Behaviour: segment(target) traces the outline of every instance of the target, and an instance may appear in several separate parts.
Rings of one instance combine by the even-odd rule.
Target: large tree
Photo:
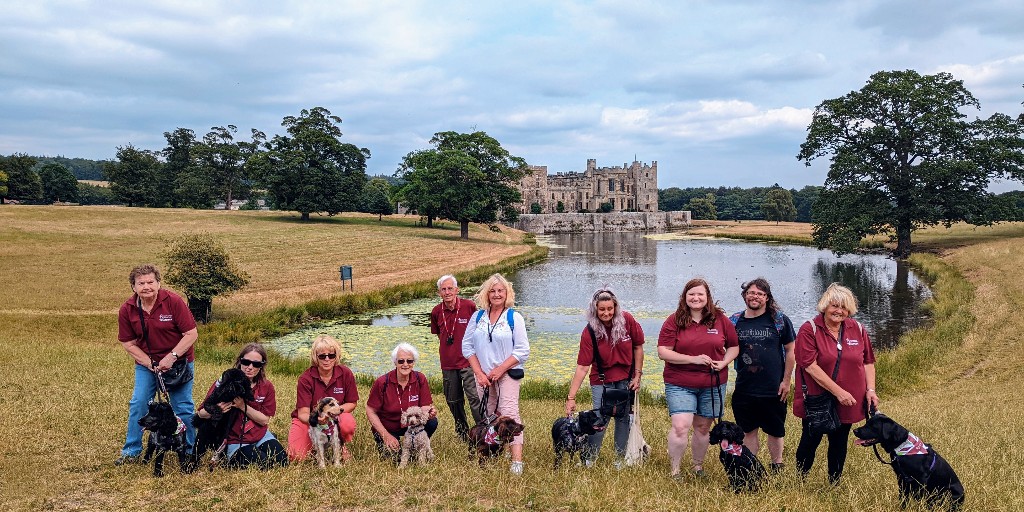
[[[68,202],[77,200],[78,192],[78,184],[77,180],[71,171],[62,165],[57,163],[49,163],[40,168],[39,175],[42,184],[44,200],[50,203],[60,201]]]
[[[766,192],[765,200],[762,205],[762,210],[765,220],[778,222],[783,221],[791,222],[795,220],[797,213],[792,194],[787,190],[780,187],[777,184]]]
[[[345,211],[354,211],[358,209],[360,196],[366,179],[366,161],[370,156],[369,150],[339,141],[342,133],[338,125],[343,121],[324,107],[316,107],[309,110],[302,110],[299,116],[287,116],[282,122],[288,135],[277,135],[265,144],[267,151],[253,155],[248,161],[267,190],[273,205],[278,209],[299,211],[303,220],[308,220],[311,212],[325,212],[332,215]]]
[[[111,191],[117,200],[129,206],[154,205],[156,197],[157,178],[161,164],[154,153],[145,150],[141,150],[129,145],[117,148],[116,161],[108,162],[104,165],[104,173],[110,184]]]
[[[198,144],[194,130],[179,127],[171,132],[163,132],[168,145],[160,152],[164,160],[157,178],[157,194],[160,204],[175,207],[208,208],[214,203],[209,185],[202,176],[196,161],[195,149]]]
[[[947,72],[924,76],[912,70],[875,72],[864,87],[839,98],[827,100],[817,106],[797,158],[808,164],[820,157],[829,156],[831,163],[824,187],[813,209],[814,239],[820,248],[829,248],[839,254],[852,251],[864,236],[886,233],[896,244],[895,256],[906,257],[911,252],[911,233],[920,227],[964,221],[976,224],[987,224],[986,203],[991,195],[986,190],[991,179],[999,177],[1020,179],[1020,123],[999,114],[987,120],[966,121],[965,108],[981,108],[973,95]]]
[[[42,186],[38,173],[33,169],[37,162],[35,158],[25,154],[13,154],[8,157],[0,157],[0,170],[7,175],[7,193],[5,197],[29,201],[37,201],[42,198]]]
[[[8,175],[4,172],[0,170],[0,205],[4,204],[4,201],[8,193]]]
[[[430,142],[435,148],[408,153],[396,174],[407,182],[403,195],[409,207],[423,215],[440,217],[459,222],[461,239],[468,239],[469,222],[493,223],[498,220],[513,221],[519,216],[515,206],[522,200],[516,185],[528,171],[526,161],[522,158],[511,155],[498,141],[481,131],[466,134],[448,131],[436,133]]]

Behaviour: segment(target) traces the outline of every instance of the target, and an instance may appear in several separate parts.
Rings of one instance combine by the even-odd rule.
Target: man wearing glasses
[[[469,426],[465,409],[465,403],[468,398],[472,415],[476,424],[482,420],[479,397],[476,390],[476,381],[468,360],[462,354],[462,340],[469,321],[476,309],[474,302],[467,299],[461,299],[458,295],[459,290],[456,278],[451,275],[444,275],[437,282],[438,293],[442,302],[434,307],[430,316],[430,332],[438,336],[440,361],[442,371],[444,396],[454,419],[456,433],[465,441],[468,434]]]
[[[739,341],[740,353],[736,360],[737,379],[732,397],[732,407],[737,423],[745,432],[744,444],[756,455],[759,451],[759,430],[765,430],[772,471],[781,472],[788,396],[795,364],[794,345],[796,335],[790,319],[781,311],[772,295],[770,285],[765,279],[759,277],[742,285],[742,294],[747,309],[731,316],[730,320],[735,325]]]

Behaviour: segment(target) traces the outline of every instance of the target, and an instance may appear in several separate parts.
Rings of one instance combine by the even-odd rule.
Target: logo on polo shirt
[[[410,395],[409,397],[409,401],[412,402],[417,402],[419,399],[419,395]]]
[[[855,346],[859,345],[859,340],[855,339],[851,339],[847,338],[846,342],[848,346]]]
[[[717,334],[719,333],[717,329],[712,328],[708,328],[707,330],[707,334]]]
[[[457,322],[461,324],[468,324],[468,318],[461,318],[457,319]]]
[[[264,402],[266,397],[264,396],[256,396],[255,395],[254,400],[256,403],[262,403]]]
[[[333,391],[333,394],[344,394],[344,388],[342,387],[335,387]]]
[[[164,322],[174,321],[173,320],[173,315],[169,314],[160,314],[159,317],[159,321]]]

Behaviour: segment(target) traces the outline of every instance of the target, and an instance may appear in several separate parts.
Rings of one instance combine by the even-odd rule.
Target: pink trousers
[[[519,403],[520,381],[511,378],[506,374],[496,382],[492,384],[491,388],[489,392],[488,401],[484,406],[486,415],[493,414],[497,408],[497,414],[512,417],[517,423],[522,423],[519,410]],[[516,436],[511,444],[516,445],[524,445],[524,434],[521,433]],[[478,385],[477,389],[482,401],[483,397],[483,387]]]
[[[309,435],[309,425],[301,421],[297,418],[293,418],[289,431],[287,442],[287,453],[290,461],[296,461],[303,460],[312,452],[312,444]],[[341,438],[345,443],[349,443],[353,438],[356,427],[355,419],[351,413],[342,413],[338,418]]]

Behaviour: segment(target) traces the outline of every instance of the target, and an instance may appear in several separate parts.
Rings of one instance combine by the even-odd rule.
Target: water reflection
[[[661,391],[661,362],[656,355],[656,341],[662,322],[676,308],[683,285],[692,277],[702,277],[710,283],[714,299],[729,313],[743,309],[739,285],[759,275],[771,281],[775,297],[797,326],[816,314],[816,304],[826,286],[835,281],[850,287],[858,298],[861,310],[855,317],[867,326],[876,347],[892,347],[902,333],[926,321],[919,305],[931,295],[926,286],[903,263],[875,255],[848,255],[840,259],[827,252],[806,247],[722,240],[652,239],[637,233],[597,233],[543,237],[552,247],[549,260],[509,275],[517,293],[517,307],[526,320],[532,349],[526,372],[532,377],[568,382],[574,368],[584,310],[594,289],[607,283],[614,287],[625,309],[633,312],[647,336],[644,384],[655,391]],[[335,321],[268,342],[285,353],[301,357],[315,335],[325,331],[341,339],[351,368],[358,373],[378,374],[390,368],[389,352],[398,341],[413,342],[423,355],[416,366],[429,375],[440,374],[436,358],[438,340],[428,332],[428,314],[437,299],[421,299],[373,314]],[[475,290],[463,290],[463,297]]]

